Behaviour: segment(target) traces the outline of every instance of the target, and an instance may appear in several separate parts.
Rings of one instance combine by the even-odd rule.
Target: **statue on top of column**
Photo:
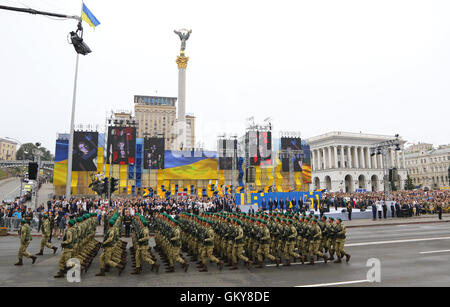
[[[191,33],[192,33],[192,30],[182,29],[178,30],[174,30],[174,34],[175,33],[180,37],[181,43],[180,54],[184,55],[184,51],[186,46],[186,42],[189,38]]]

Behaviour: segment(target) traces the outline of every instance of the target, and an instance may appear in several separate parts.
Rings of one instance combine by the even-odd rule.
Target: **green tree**
[[[413,190],[415,187],[413,183],[412,179],[409,175],[408,173],[406,180],[405,181],[405,190]]]
[[[35,149],[37,149],[36,145],[32,143],[24,143],[19,149],[16,153],[16,159],[19,160],[33,160],[34,155],[33,153]],[[44,147],[39,147],[39,149],[42,153],[41,161],[52,161],[55,159],[54,158],[50,151],[48,150]]]

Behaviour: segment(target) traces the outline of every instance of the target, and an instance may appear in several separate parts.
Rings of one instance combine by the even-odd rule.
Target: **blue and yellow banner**
[[[100,22],[98,20],[86,6],[83,2],[82,11],[82,20],[83,20],[88,23],[91,27],[95,28],[96,26],[100,25]]]

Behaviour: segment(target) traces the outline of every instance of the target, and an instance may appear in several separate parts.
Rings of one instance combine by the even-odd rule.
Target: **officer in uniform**
[[[50,248],[48,249],[53,249],[53,254],[55,254],[58,248],[54,246],[53,247],[49,241],[50,231],[50,222],[48,218],[48,215],[44,214],[43,216],[42,233],[41,231],[42,234],[40,246],[40,251],[37,255],[43,255],[44,246]]]
[[[37,257],[32,255],[26,250],[32,239],[30,226],[26,220],[22,218],[21,223],[21,227],[19,231],[20,241],[20,247],[18,251],[18,257],[19,261],[15,264],[16,266],[23,265],[22,259],[24,255],[27,258],[31,258],[32,260],[32,264],[34,264],[37,258]]]

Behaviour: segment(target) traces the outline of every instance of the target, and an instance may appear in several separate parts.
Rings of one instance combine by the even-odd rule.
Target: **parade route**
[[[120,277],[114,268],[104,277],[95,277],[99,269],[99,254],[94,260],[87,274],[81,274],[81,283],[69,283],[65,278],[54,279],[61,250],[58,250],[56,255],[52,255],[52,251],[46,249],[43,256],[39,257],[35,265],[31,265],[31,260],[25,258],[23,267],[17,267],[13,265],[17,260],[16,255],[19,244],[17,236],[0,237],[0,286],[122,286],[133,287],[137,286],[222,287],[244,286],[249,287],[277,287],[284,286],[291,287],[346,286],[450,286],[450,269],[447,264],[450,258],[450,226],[447,222],[438,224],[418,225],[384,226],[348,229],[346,250],[352,255],[350,262],[337,264],[318,261],[312,266],[295,262],[289,267],[268,264],[264,269],[253,268],[249,270],[241,263],[238,270],[230,272],[226,266],[221,273],[214,264],[208,264],[209,272],[203,273],[197,271],[195,262],[190,262],[189,272],[184,273],[180,265],[175,265],[176,273],[165,273],[162,265],[159,274],[151,273],[149,265],[145,264],[142,275],[129,275],[132,270],[130,256],[127,266]],[[381,283],[372,283],[367,280],[367,273],[370,268],[366,266],[369,258],[378,258],[381,264]],[[27,250],[34,254],[38,252],[40,237],[35,237]],[[59,246],[60,240],[53,240],[53,243]],[[151,239],[151,246],[155,244]],[[158,254],[152,249],[153,254]]]

